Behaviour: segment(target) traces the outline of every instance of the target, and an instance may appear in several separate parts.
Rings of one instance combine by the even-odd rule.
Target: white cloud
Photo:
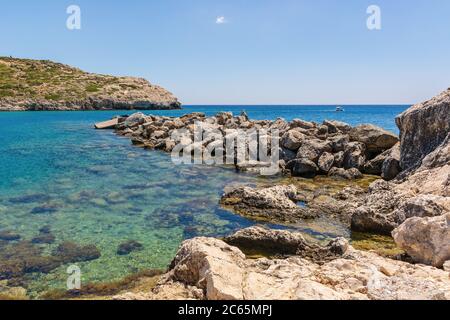
[[[216,18],[216,24],[224,24],[228,22],[224,16],[220,16]]]

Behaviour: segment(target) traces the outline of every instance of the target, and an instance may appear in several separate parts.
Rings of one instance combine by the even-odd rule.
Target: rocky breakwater
[[[79,110],[143,109],[153,110],[158,109],[181,109],[181,104],[174,95],[163,88],[152,84],[143,78],[125,77],[118,77],[89,73],[70,66],[49,61],[0,57],[0,111]]]
[[[352,229],[390,234],[392,231],[396,243],[410,255],[414,261],[442,267],[446,260],[450,260],[450,221],[449,217],[450,209],[450,89],[426,102],[415,105],[406,111],[397,118],[401,138],[400,147],[400,165],[404,171],[391,182],[377,181],[372,184],[363,204],[353,212],[352,221]]]
[[[202,163],[213,163],[232,164],[241,170],[255,170],[266,165],[275,165],[276,169],[293,176],[312,178],[318,175],[326,175],[343,179],[353,179],[362,177],[362,173],[381,175],[385,167],[389,173],[385,176],[391,178],[397,174],[392,170],[399,161],[394,151],[390,151],[399,141],[398,136],[372,125],[362,125],[355,127],[336,121],[325,121],[321,124],[296,119],[290,122],[280,119],[274,121],[260,120],[252,120],[244,113],[238,116],[228,113],[220,113],[210,118],[201,113],[195,113],[175,118],[136,113],[128,117],[121,117],[96,125],[97,128],[114,128],[118,134],[129,137],[135,145],[175,153],[184,153],[192,162],[191,155],[199,156]],[[244,145],[243,150],[239,146],[240,140]],[[230,145],[230,141],[235,141],[236,145]],[[263,155],[268,157],[263,160]]]
[[[393,299],[450,299],[450,281],[449,272],[423,265],[416,265],[381,257],[374,253],[355,250],[342,238],[335,239],[326,246],[308,243],[299,234],[276,230],[270,230],[259,227],[254,227],[237,232],[224,240],[200,237],[183,242],[167,273],[163,276],[156,287],[149,292],[127,293],[115,297],[115,299],[157,299],[178,298],[222,300],[233,299],[304,299],[311,300],[326,299],[331,300],[364,299],[380,300]],[[248,247],[280,249],[284,256],[276,258],[249,259],[240,248],[233,245]]]

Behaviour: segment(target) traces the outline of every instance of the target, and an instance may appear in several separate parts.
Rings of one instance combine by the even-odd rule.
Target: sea
[[[67,241],[82,245],[96,245],[102,256],[95,260],[76,263],[80,269],[83,283],[113,281],[143,270],[167,268],[182,241],[197,236],[224,236],[238,229],[254,225],[258,223],[223,209],[218,205],[225,186],[238,183],[255,184],[268,182],[249,174],[237,173],[233,168],[195,165],[173,165],[169,155],[159,151],[151,151],[134,147],[129,139],[117,136],[110,130],[94,130],[93,124],[132,111],[110,111],[48,112],[0,112],[0,233],[7,231],[21,236],[14,241],[0,240],[0,247],[13,246],[13,255],[0,254],[0,281],[2,280],[1,267],[22,255],[23,243],[28,243],[45,230],[54,236],[55,242],[46,244],[35,244],[43,254],[51,255],[60,244]],[[147,111],[143,113],[170,116],[178,116],[193,112],[203,112],[209,116],[225,110],[237,114],[244,110],[253,119],[300,119],[319,122],[327,119],[343,121],[353,125],[371,123],[396,133],[395,117],[407,109],[410,105],[343,105],[344,112],[336,112],[336,106],[251,105],[233,106],[190,106],[181,110]],[[48,290],[66,288],[68,265],[63,265],[49,272],[32,272],[22,275],[23,284],[31,296],[37,297]],[[340,235],[348,236],[348,230],[320,228],[300,223],[296,228],[321,240]],[[131,239],[142,244],[142,248],[127,255],[119,255],[116,250],[120,244]],[[269,225],[282,228],[286,226]]]

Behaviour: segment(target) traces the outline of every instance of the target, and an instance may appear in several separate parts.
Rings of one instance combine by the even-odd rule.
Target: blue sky
[[[40,0],[2,0],[0,6],[0,55],[53,60],[76,66],[88,71],[108,74],[140,76],[165,87],[177,95],[184,104],[387,104],[414,103],[431,97],[450,86],[450,1],[446,0],[184,0],[71,0]],[[71,31],[66,28],[66,8],[73,3],[81,7],[82,30]],[[370,31],[366,28],[367,6],[375,4],[381,8],[382,30]],[[226,23],[216,24],[217,17],[224,17]]]

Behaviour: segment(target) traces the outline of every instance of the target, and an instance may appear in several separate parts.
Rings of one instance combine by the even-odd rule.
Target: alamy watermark
[[[379,6],[375,5],[370,5],[367,9],[366,13],[370,15],[367,19],[366,24],[368,29],[371,30],[381,30],[382,26],[381,21],[381,9]]]
[[[280,158],[279,151],[279,129],[231,129],[221,130],[208,123],[196,121],[190,130],[185,128],[174,130],[171,135],[171,139],[177,143],[171,153],[173,164],[195,164],[218,165],[235,165],[242,168],[253,168],[259,171],[261,175],[275,175],[280,171],[279,162]]]
[[[80,290],[81,288],[81,272],[80,268],[76,265],[72,265],[68,267],[66,271],[69,276],[68,275],[67,282],[67,290]]]
[[[66,25],[67,29],[72,30],[81,30],[81,8],[77,5],[71,5],[66,9],[66,13],[69,15],[66,21]]]

